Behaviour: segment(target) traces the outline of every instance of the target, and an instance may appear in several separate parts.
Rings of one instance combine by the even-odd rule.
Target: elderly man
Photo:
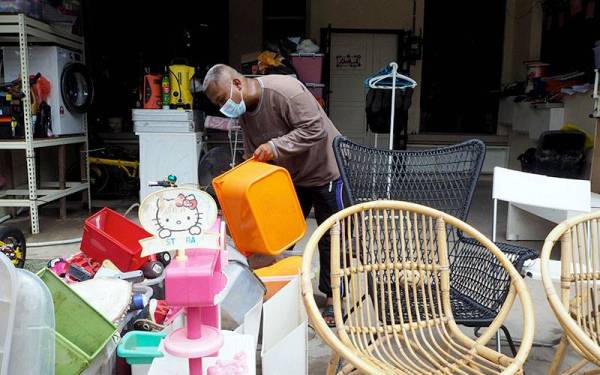
[[[314,97],[301,82],[291,76],[271,75],[255,78],[245,77],[229,66],[218,64],[211,68],[204,79],[203,90],[212,103],[218,106],[223,114],[231,118],[239,118],[240,125],[244,133],[244,149],[246,159],[252,155],[259,161],[270,162],[287,169],[292,177],[305,218],[314,206],[316,221],[320,224],[330,216],[342,208],[342,185],[332,147],[333,138],[340,134]],[[319,243],[320,267],[319,289],[328,297],[323,316],[329,325],[334,325],[330,281],[330,237],[325,235]]]

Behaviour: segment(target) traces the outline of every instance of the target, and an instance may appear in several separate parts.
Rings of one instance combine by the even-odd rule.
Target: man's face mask
[[[246,112],[246,107],[243,98],[243,94],[240,90],[241,98],[240,103],[236,103],[232,98],[233,88],[233,84],[232,82],[230,92],[230,96],[224,105],[220,108],[220,112],[226,116],[230,118],[238,118]]]

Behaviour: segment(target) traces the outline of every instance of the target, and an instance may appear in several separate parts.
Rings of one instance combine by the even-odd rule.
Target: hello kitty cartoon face
[[[143,200],[138,213],[140,222],[144,229],[160,239],[181,239],[201,235],[210,230],[217,219],[218,210],[214,199],[207,193],[197,189],[181,187],[163,189],[152,193]]]
[[[160,238],[168,238],[175,232],[188,232],[192,235],[199,235],[201,232],[201,223],[203,220],[203,213],[199,211],[197,198],[192,194],[187,195],[180,193],[174,198],[160,198],[156,200],[156,210],[155,221],[158,227],[158,234]]]

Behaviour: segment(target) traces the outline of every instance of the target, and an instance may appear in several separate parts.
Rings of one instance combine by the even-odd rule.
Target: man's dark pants
[[[332,215],[342,209],[344,204],[342,198],[343,185],[340,178],[332,182],[322,186],[312,187],[307,187],[295,186],[296,191],[305,219],[314,206],[315,217],[318,225],[319,225]],[[319,282],[319,290],[324,293],[327,297],[332,297],[332,293],[330,279],[330,237],[328,233],[321,238],[318,244],[320,265]]]

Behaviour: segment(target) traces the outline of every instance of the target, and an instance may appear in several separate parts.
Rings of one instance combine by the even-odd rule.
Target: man
[[[246,78],[228,65],[219,64],[214,66],[208,71],[203,84],[203,90],[212,103],[218,106],[223,114],[231,118],[237,118],[244,133],[244,149],[246,158],[252,155],[259,161],[270,162],[287,169],[291,175],[305,218],[313,207],[318,225],[342,208],[342,185],[332,146],[333,140],[339,133],[314,97],[301,82],[291,76],[279,75],[270,75],[257,78]],[[334,325],[330,279],[330,237],[325,235],[319,243],[320,265],[319,289],[327,296],[327,303],[323,315],[329,325]]]

